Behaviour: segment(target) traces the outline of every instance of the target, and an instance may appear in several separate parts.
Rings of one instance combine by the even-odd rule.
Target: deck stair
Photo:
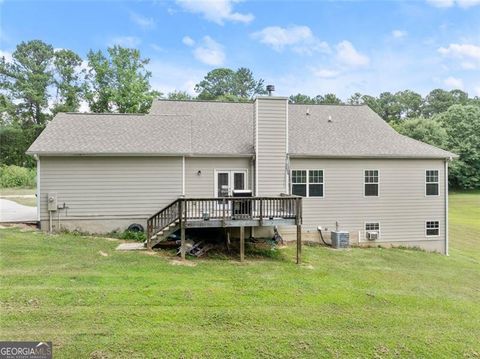
[[[300,226],[302,221],[301,206],[301,197],[285,195],[274,197],[242,197],[190,198],[180,197],[147,219],[147,247],[150,249],[166,239],[178,230],[184,244],[185,240],[185,230],[189,228],[222,228],[235,227],[239,228],[265,226],[290,225]],[[182,257],[187,249],[182,245],[183,250]]]

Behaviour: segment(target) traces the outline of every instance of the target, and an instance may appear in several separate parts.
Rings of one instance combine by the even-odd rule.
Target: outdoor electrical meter
[[[47,195],[47,207],[48,211],[56,211],[58,207],[57,200],[57,193],[55,192],[49,192]]]

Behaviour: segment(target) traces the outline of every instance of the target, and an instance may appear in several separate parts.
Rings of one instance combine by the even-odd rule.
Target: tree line
[[[51,45],[39,40],[18,43],[11,59],[0,58],[0,164],[30,167],[36,165],[31,157],[25,155],[26,150],[57,112],[76,112],[83,106],[96,113],[147,113],[154,98],[164,98],[174,100],[250,101],[257,95],[266,94],[265,80],[256,78],[249,68],[234,69],[218,68],[211,71],[195,86],[196,96],[180,90],[164,94],[152,88],[150,82],[152,74],[148,70],[149,59],[141,56],[139,50],[115,46],[102,50],[90,50],[84,60],[70,49],[56,49]],[[400,133],[459,154],[460,158],[451,164],[450,182],[453,186],[461,188],[480,188],[480,97],[470,97],[465,91],[434,89],[425,96],[410,90],[395,92],[384,92],[377,96],[355,93],[344,102],[333,93],[314,96],[299,93],[288,97],[291,103],[311,104],[354,105],[367,105]]]

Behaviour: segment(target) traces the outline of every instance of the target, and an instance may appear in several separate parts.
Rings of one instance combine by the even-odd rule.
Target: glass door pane
[[[243,172],[234,172],[233,180],[234,178],[233,189],[236,190],[244,190],[245,188],[245,173]]]
[[[229,172],[218,172],[217,175],[217,197],[227,197],[229,194]]]

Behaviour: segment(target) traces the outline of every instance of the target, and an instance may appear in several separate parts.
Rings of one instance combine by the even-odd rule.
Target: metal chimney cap
[[[272,96],[272,92],[275,91],[275,86],[273,85],[268,85],[267,84],[266,89],[268,92],[269,96]]]

